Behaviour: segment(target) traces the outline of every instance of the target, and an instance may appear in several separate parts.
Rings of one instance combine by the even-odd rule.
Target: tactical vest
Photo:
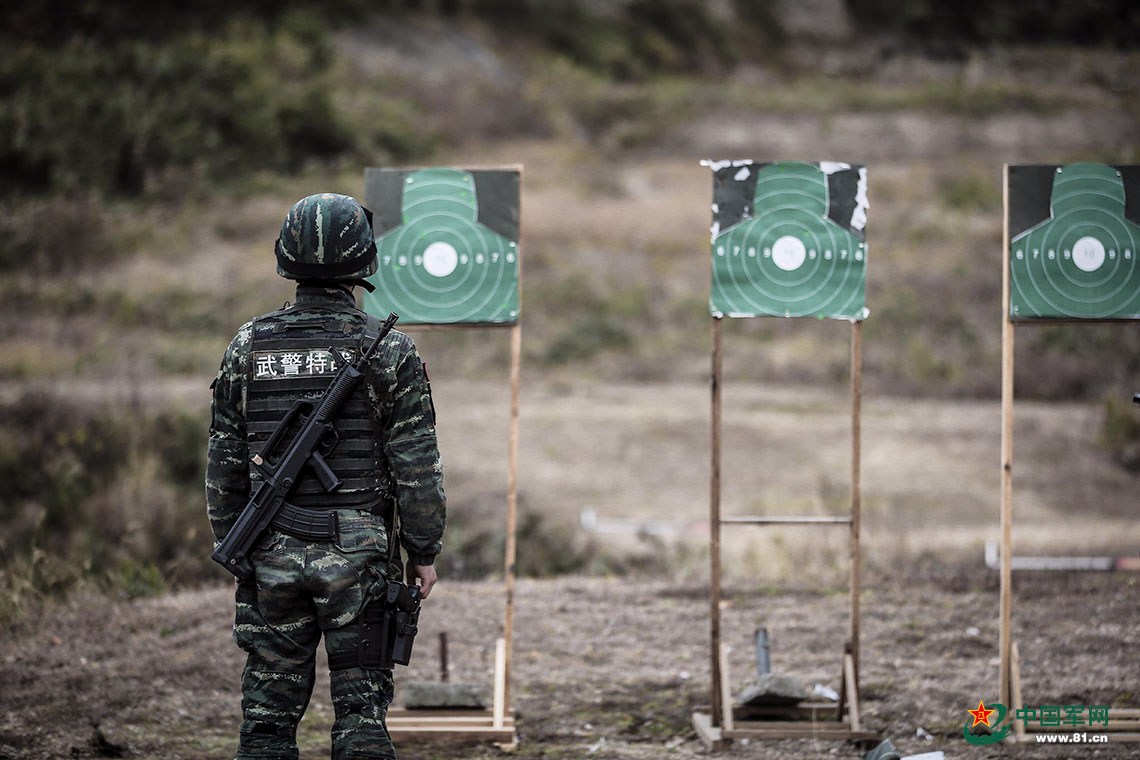
[[[358,310],[307,304],[288,308],[258,317],[253,321],[246,392],[246,432],[250,455],[261,454],[264,442],[298,399],[317,400],[331,383],[342,361],[330,348],[336,348],[349,363],[359,356],[364,338],[366,315]],[[324,459],[343,482],[335,492],[326,494],[315,474],[305,467],[287,502],[311,509],[356,508],[383,514],[389,513],[394,491],[380,444],[379,423],[371,405],[367,388],[373,377],[367,372],[333,422],[340,440]],[[250,476],[253,489],[260,483],[261,476],[251,465]]]

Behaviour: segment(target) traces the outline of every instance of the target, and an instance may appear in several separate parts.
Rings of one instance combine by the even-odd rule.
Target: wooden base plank
[[[503,726],[496,726],[487,720],[476,720],[469,718],[398,718],[385,721],[387,726],[395,726],[400,728],[503,728],[514,729],[514,720],[503,720]]]
[[[734,740],[745,739],[790,739],[801,738],[846,741],[873,741],[879,738],[879,734],[872,731],[854,731],[846,722],[826,721],[814,722],[806,721],[739,721],[733,729],[714,727],[709,713],[695,712],[692,716],[692,724],[701,743],[707,748],[714,751],[723,749]],[[835,706],[827,704],[828,712],[833,712]]]
[[[420,718],[424,717],[439,718],[468,718],[486,720],[490,721],[492,717],[492,711],[485,708],[451,708],[445,709],[423,708],[390,708],[387,712],[387,719],[400,718]]]
[[[1040,720],[1014,720],[1015,735],[1008,739],[1016,743],[1036,744],[1038,734],[1073,733],[1106,734],[1109,738],[1109,743],[1140,741],[1140,708],[1107,708],[1108,726],[1042,726]],[[1010,651],[1010,683],[1013,701],[1014,713],[1022,708],[1022,694],[1019,650],[1017,642],[1011,642]],[[1043,740],[1043,744],[1052,744]]]
[[[855,731],[848,728],[838,729],[811,729],[812,724],[805,724],[804,728],[790,729],[775,729],[758,727],[754,728],[751,726],[763,726],[763,724],[742,724],[731,731],[722,731],[723,737],[728,740],[745,739],[782,739],[795,738],[824,739],[846,741],[872,741],[880,737],[878,733],[870,731]]]
[[[710,713],[694,712],[691,717],[692,725],[700,742],[710,751],[718,751],[724,749],[728,743],[723,739],[721,727],[712,726],[712,719]]]
[[[389,732],[394,742],[407,741],[430,741],[464,743],[489,743],[510,744],[516,741],[515,731],[511,729],[498,729],[491,727],[424,727],[404,728],[389,726]]]
[[[495,714],[490,710],[411,710],[399,708],[389,710],[386,722],[390,734],[396,741],[424,741],[470,743],[493,743],[512,746],[517,740],[514,714],[501,715],[501,725],[495,726]]]
[[[879,738],[878,732],[863,730],[860,724],[856,667],[849,643],[845,649],[841,679],[840,699],[838,704],[829,702],[802,702],[794,705],[757,707],[745,706],[731,707],[731,683],[728,666],[728,647],[721,642],[717,648],[716,664],[721,678],[722,693],[718,694],[723,707],[719,726],[713,726],[712,714],[694,713],[692,719],[694,728],[703,744],[711,749],[717,749],[736,739],[774,739],[797,738],[826,739],[845,741],[870,741]]]
[[[1140,709],[1126,708],[1109,708],[1108,713],[1109,720],[1114,720],[1118,719],[1123,720],[1132,719],[1136,719],[1140,720]]]
[[[741,721],[736,725],[752,730],[760,729],[783,730],[844,731],[850,730],[850,726],[847,722],[837,721],[775,721],[764,720],[760,721]],[[728,734],[732,729],[726,728],[724,732]]]

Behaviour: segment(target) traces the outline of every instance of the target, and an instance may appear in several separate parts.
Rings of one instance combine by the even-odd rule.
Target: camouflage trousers
[[[271,532],[253,553],[254,579],[237,584],[234,640],[248,655],[242,678],[242,720],[239,747],[235,760],[297,760],[296,728],[310,700],[314,684],[316,650],[323,633],[328,654],[357,651],[357,619],[365,603],[383,590],[387,563],[386,529],[378,516],[353,510],[338,510],[339,532],[336,542],[315,542]],[[352,667],[331,672],[331,693],[335,716],[331,734],[333,760],[360,760],[396,757],[384,720],[393,696],[392,671]]]

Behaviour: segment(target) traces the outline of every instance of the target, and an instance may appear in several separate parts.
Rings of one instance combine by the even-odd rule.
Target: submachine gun
[[[324,460],[340,441],[332,422],[362,377],[368,361],[398,320],[397,314],[391,312],[376,337],[354,363],[348,363],[335,347],[329,350],[341,360],[341,366],[330,385],[318,400],[297,400],[274,430],[259,454],[252,456],[252,463],[264,477],[234,525],[212,554],[212,558],[240,580],[247,580],[253,575],[253,568],[249,555],[259,537],[284,508],[287,517],[292,509],[285,501],[297,483],[303,467],[307,465],[313,469],[323,489],[331,494],[343,483]],[[301,421],[294,436],[284,447],[282,455],[274,462],[269,459],[297,418]]]

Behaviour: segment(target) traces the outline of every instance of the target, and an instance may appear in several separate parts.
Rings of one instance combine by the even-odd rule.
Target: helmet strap
[[[303,279],[298,281],[298,286],[322,287],[326,288],[331,287],[342,287],[349,289],[354,286],[359,286],[371,293],[375,291],[375,286],[367,280],[362,278],[354,278],[356,279],[338,280],[308,279]]]
[[[369,281],[365,279],[359,278],[351,281],[352,284],[360,286],[368,292],[371,293],[375,291],[375,286]]]

